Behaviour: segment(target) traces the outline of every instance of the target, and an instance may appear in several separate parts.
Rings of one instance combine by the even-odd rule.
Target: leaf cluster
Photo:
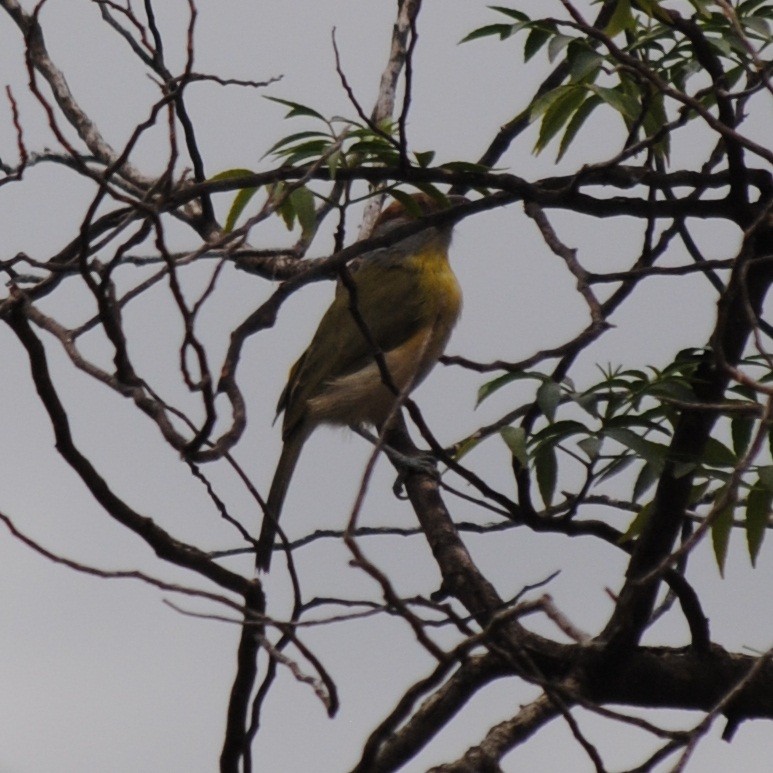
[[[708,351],[691,349],[680,352],[671,364],[662,370],[605,368],[599,381],[579,391],[568,378],[559,384],[546,375],[535,371],[508,373],[481,386],[478,396],[479,402],[511,383],[528,379],[539,381],[534,401],[541,418],[528,430],[521,426],[508,426],[499,431],[511,454],[516,469],[532,468],[544,506],[551,509],[558,488],[559,455],[573,459],[585,472],[580,497],[594,490],[603,490],[603,484],[633,466],[635,476],[629,476],[630,502],[640,509],[623,536],[624,541],[636,539],[645,525],[653,500],[653,488],[668,464],[676,477],[692,474],[694,482],[690,503],[697,519],[713,512],[711,529],[717,564],[723,569],[732,526],[744,527],[751,562],[755,562],[768,526],[773,495],[773,464],[760,464],[746,458],[755,432],[766,432],[771,456],[773,458],[773,431],[759,421],[762,409],[757,392],[748,386],[734,387],[738,399],[729,400],[721,407],[725,420],[717,428],[697,462],[670,458],[669,446],[679,414],[686,410],[702,410],[692,385],[697,366]],[[769,368],[758,358],[748,358],[746,364],[766,368],[765,379],[773,378]],[[567,494],[569,500],[578,498]]]
[[[539,121],[540,126],[533,152],[540,153],[559,134],[558,160],[562,158],[589,117],[601,106],[610,108],[621,117],[627,132],[627,145],[642,141],[659,159],[668,160],[670,139],[664,128],[669,120],[666,96],[649,82],[643,81],[639,72],[621,62],[616,54],[572,24],[549,18],[533,19],[521,11],[501,6],[490,6],[495,12],[511,20],[482,26],[469,33],[462,42],[493,36],[505,40],[524,32],[524,62],[528,61],[544,47],[551,63],[563,57],[565,76],[559,85],[537,96],[527,107],[531,121]],[[689,79],[703,70],[696,60],[692,42],[671,23],[671,18],[656,0],[619,0],[609,22],[601,32],[621,51],[644,65],[662,81],[684,92]],[[754,76],[749,67],[750,48],[756,47],[756,56],[770,45],[773,8],[764,0],[747,0],[736,5],[733,18],[715,3],[708,0],[690,0],[695,10],[694,23],[724,68],[723,89],[729,92],[745,74]],[[707,107],[712,106],[717,98],[703,83],[694,96]],[[683,117],[688,120],[695,116],[687,112]]]
[[[339,117],[327,118],[315,109],[304,104],[270,96],[271,101],[289,107],[285,119],[298,118],[311,119],[318,127],[294,132],[280,139],[266,151],[262,158],[271,157],[279,161],[283,167],[310,167],[323,164],[333,182],[339,170],[378,166],[383,167],[396,167],[402,162],[397,124],[390,120],[374,123]],[[310,235],[316,226],[314,199],[317,194],[305,185],[288,186],[280,182],[269,187],[269,198],[290,231],[298,223],[305,237]],[[225,231],[231,231],[249,203],[258,191],[257,187],[249,186],[240,190],[235,197],[225,222]],[[409,162],[421,168],[427,168],[434,160],[434,151],[410,153]],[[235,179],[254,174],[250,169],[231,169],[218,174],[213,179]],[[460,162],[444,165],[449,169],[459,171],[479,171],[486,168],[471,163]],[[412,200],[398,189],[390,188],[389,192],[409,208],[413,206]],[[435,197],[443,196],[433,185],[415,183],[416,187]]]

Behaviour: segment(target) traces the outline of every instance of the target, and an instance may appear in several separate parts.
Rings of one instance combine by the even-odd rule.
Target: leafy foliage
[[[522,12],[500,6],[491,9],[513,21],[480,26],[464,38],[463,42],[494,36],[503,41],[524,32],[524,61],[528,62],[545,46],[551,63],[564,58],[566,73],[562,83],[535,98],[528,107],[532,121],[540,121],[540,129],[533,152],[540,153],[560,134],[558,160],[562,158],[589,117],[603,104],[620,115],[628,135],[627,145],[639,142],[664,161],[669,157],[669,137],[666,128],[669,121],[693,119],[696,115],[677,103],[669,102],[655,80],[647,81],[637,63],[662,82],[684,92],[690,79],[701,71],[688,38],[670,22],[660,3],[655,0],[633,3],[628,0],[619,0],[607,26],[594,38],[590,38],[572,22],[549,19],[532,19]],[[771,23],[773,7],[762,0],[750,0],[738,4],[732,16],[712,2],[694,0],[695,22],[716,56],[725,67],[724,89],[731,90],[744,74],[748,74],[749,42],[759,45],[758,54],[771,45]],[[702,86],[693,96],[708,108],[714,104],[714,94]],[[610,49],[612,45],[630,59],[630,66],[620,66],[620,55]]]
[[[378,124],[338,117],[328,119],[322,113],[304,104],[275,97],[268,97],[271,101],[289,108],[285,119],[300,118],[309,119],[319,127],[292,133],[275,142],[263,156],[278,160],[285,167],[310,168],[323,164],[334,181],[339,170],[376,166],[393,167],[399,165],[401,158],[396,124],[392,121],[384,121]],[[269,200],[290,231],[299,223],[305,236],[311,234],[317,225],[313,197],[320,195],[305,184],[290,185],[279,183],[270,186],[267,192]],[[248,204],[259,190],[255,187],[246,187],[237,193],[229,211],[225,226],[226,230],[231,231]],[[420,167],[428,167],[434,159],[434,151],[412,153],[411,161]],[[213,179],[236,179],[253,172],[245,169],[234,169],[219,173]],[[415,186],[441,198],[442,193],[429,183]],[[401,192],[394,187],[389,191],[399,199]],[[466,168],[479,170],[485,168],[467,163]]]
[[[544,374],[535,372],[507,373],[483,385],[479,391],[479,403],[507,385],[530,378],[540,382],[534,399],[543,415],[529,434],[521,427],[506,427],[501,433],[518,467],[533,467],[540,495],[549,513],[564,514],[584,492],[604,493],[604,483],[633,469],[636,475],[628,475],[631,506],[636,505],[639,512],[625,530],[624,540],[635,539],[644,527],[652,504],[652,489],[667,464],[672,465],[677,475],[694,474],[691,517],[698,523],[706,517],[712,518],[712,538],[718,566],[723,569],[732,527],[744,528],[751,562],[756,561],[769,521],[773,492],[773,464],[752,462],[745,458],[754,432],[760,431],[762,406],[755,391],[744,386],[742,399],[727,401],[723,407],[724,422],[719,423],[698,464],[669,458],[669,444],[679,412],[702,407],[690,384],[701,359],[709,354],[703,350],[684,350],[664,370],[603,368],[601,380],[579,391],[569,379],[558,385]],[[561,459],[573,460],[582,472],[577,494],[566,490],[563,502],[552,509],[559,480],[559,470],[568,481],[571,477]],[[750,366],[765,367],[758,357],[745,361]],[[740,483],[733,484],[734,473],[740,475]]]

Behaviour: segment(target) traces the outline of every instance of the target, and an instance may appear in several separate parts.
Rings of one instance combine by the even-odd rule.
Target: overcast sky
[[[138,582],[89,578],[46,561],[0,530],[0,773],[183,771],[213,771],[219,754],[239,630],[235,625],[183,615],[162,602],[169,597]],[[285,111],[262,94],[308,103],[328,115],[354,114],[336,74],[330,33],[335,28],[345,74],[369,111],[387,55],[396,4],[387,0],[197,0],[196,70],[233,78],[282,79],[261,92],[199,84],[187,93],[209,175],[230,168],[268,169],[263,154],[278,138],[309,125],[283,121]],[[566,270],[517,205],[462,222],[454,238],[451,258],[465,293],[465,311],[447,352],[472,358],[516,360],[569,339],[587,324],[587,313]],[[392,707],[409,680],[426,674],[433,664],[417,652],[410,629],[400,620],[380,620],[309,631],[305,638],[340,683],[342,710],[331,722],[309,690],[283,673],[268,704],[256,751],[256,768],[268,771],[342,771],[356,762],[360,740]],[[145,544],[107,518],[55,452],[51,429],[31,385],[25,359],[13,334],[0,325],[0,508],[34,539],[64,556],[105,569],[141,569],[157,577],[205,588],[201,581],[157,561]],[[472,28],[496,20],[483,1],[427,0],[420,19],[409,137],[413,150],[436,150],[436,161],[476,160],[501,124],[524,107],[545,69],[542,61],[523,66],[520,41],[457,43]],[[215,517],[205,493],[150,423],[129,404],[72,369],[55,347],[50,347],[52,367],[80,444],[121,496],[181,538],[213,550],[238,546],[237,534]],[[95,5],[85,0],[49,0],[41,16],[49,47],[75,94],[114,147],[120,147],[157,97],[157,90],[117,36],[101,22]],[[625,558],[592,543],[514,530],[499,538],[466,538],[476,561],[506,597],[560,569],[548,590],[576,625],[595,633],[612,609],[606,588],[618,589]],[[680,348],[705,344],[716,311],[708,283],[696,275],[673,288],[668,280],[651,279],[613,321],[615,328],[580,365],[574,378],[596,378],[596,364],[664,365]],[[249,342],[240,373],[251,426],[234,454],[265,492],[280,448],[280,429],[270,423],[289,366],[303,349],[333,291],[328,282],[306,287],[284,305],[274,330]],[[43,261],[74,235],[92,191],[64,169],[45,167],[30,170],[22,183],[0,188],[0,224],[4,260],[20,250]],[[698,582],[716,641],[730,649],[767,649],[771,644],[770,599],[757,590],[773,581],[770,545],[764,547],[756,571],[750,570],[742,539],[733,540],[725,580],[720,580],[708,544],[697,549],[689,575]],[[340,430],[316,432],[304,452],[287,500],[283,524],[291,535],[344,525],[369,450],[362,440]],[[527,385],[505,390],[474,411],[475,393],[484,378],[455,368],[438,367],[415,396],[440,442],[449,443],[503,414]],[[126,311],[136,360],[157,386],[184,404],[187,399],[175,369],[179,334],[161,287]],[[509,679],[488,689],[406,771],[454,759],[492,725],[538,694],[531,688]],[[550,212],[551,221],[588,270],[627,268],[638,250],[639,226],[623,218],[598,222]],[[557,169],[553,151],[533,157],[534,130],[524,133],[499,165],[529,179],[565,172],[607,156],[620,134],[616,116],[602,111]],[[687,770],[697,773],[769,771],[770,724],[743,724],[731,746],[720,742],[721,722],[700,746]],[[215,358],[224,352],[230,330],[272,292],[270,283],[233,271],[219,281],[219,302],[206,311],[207,339]],[[300,550],[302,577],[318,595],[372,597],[378,591],[348,564],[343,547],[326,541]],[[0,70],[18,102],[29,148],[55,146],[41,109],[27,93],[21,34],[3,12],[0,16]],[[440,582],[422,539],[363,541],[365,549],[407,594],[430,594]],[[505,761],[504,769],[551,773],[591,769],[564,722],[556,721]],[[579,714],[584,727],[612,768],[632,767],[650,747],[633,731]],[[360,523],[413,525],[412,511],[391,495],[392,469],[378,465]],[[513,490],[508,456],[498,438],[469,454],[468,465],[502,491]],[[187,2],[168,0],[157,4],[172,67],[183,64]],[[260,515],[226,466],[206,469],[243,522],[258,530]],[[737,230],[712,223],[695,226],[707,258],[732,258],[741,239]],[[133,162],[150,175],[164,168],[164,133],[156,131],[139,149]],[[688,637],[677,614],[648,633],[648,643],[685,644]],[[273,613],[286,611],[289,584],[279,562],[267,582]],[[677,140],[673,156],[686,166],[699,162],[706,140],[691,134]],[[44,306],[68,322],[80,319],[82,297],[53,295]],[[0,158],[15,158],[16,140],[7,105],[0,113]],[[271,247],[291,240],[280,223],[259,232]],[[451,501],[454,518],[490,520],[463,501]],[[523,10],[560,14],[560,2],[514,2]],[[315,258],[333,249],[328,236],[311,250]],[[208,277],[205,269],[189,273],[190,289]],[[176,247],[196,246],[181,228]],[[198,602],[180,602],[187,610],[214,611]],[[249,574],[249,557],[230,562]],[[88,340],[84,348],[100,356],[100,343]],[[557,632],[536,620],[533,627],[555,637]],[[680,727],[699,720],[674,713]],[[232,197],[221,196],[217,207],[226,212]]]

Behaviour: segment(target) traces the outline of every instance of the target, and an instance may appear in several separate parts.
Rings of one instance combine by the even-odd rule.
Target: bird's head
[[[443,197],[437,197],[421,192],[412,195],[405,200],[395,200],[382,211],[375,224],[374,232],[385,232],[395,227],[415,221],[419,217],[430,215],[467,201],[466,197],[455,195],[451,195]]]
[[[395,228],[415,222],[418,218],[437,213],[456,205],[467,201],[466,197],[455,195],[437,197],[424,193],[417,193],[412,195],[407,199],[395,200],[381,212],[372,232],[373,236],[383,235]],[[436,242],[446,250],[450,242],[453,223],[449,221],[447,224],[432,226],[397,243],[404,246],[403,241],[420,242],[421,246]]]

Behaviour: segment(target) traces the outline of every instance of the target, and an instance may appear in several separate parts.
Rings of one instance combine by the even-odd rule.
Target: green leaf
[[[425,168],[429,166],[434,159],[435,155],[435,151],[427,151],[423,152],[418,152],[414,153],[417,163],[420,167]]]
[[[489,6],[489,8],[505,15],[518,21],[525,22],[530,21],[529,17],[523,12],[513,9],[501,6]]]
[[[728,57],[730,57],[733,51],[733,47],[731,41],[723,37],[715,36],[706,36],[706,40],[709,44],[716,49],[719,54]]]
[[[584,41],[576,40],[568,46],[566,59],[571,79],[575,84],[584,80],[590,75],[597,73],[605,61],[602,56]]]
[[[413,196],[397,188],[390,190],[390,195],[401,204],[409,216],[415,219],[422,217],[423,213],[420,207]]]
[[[524,62],[528,62],[548,40],[554,33],[553,29],[549,30],[543,27],[533,27],[526,38],[524,49]]]
[[[754,421],[752,418],[740,416],[731,420],[731,431],[733,447],[736,456],[740,457],[746,450],[750,441],[754,425]]]
[[[537,141],[532,152],[537,154],[543,150],[554,136],[566,125],[572,115],[584,101],[586,92],[582,86],[568,86],[558,98],[554,100],[545,112],[543,116]]]
[[[598,456],[603,442],[602,438],[595,436],[589,436],[577,442],[577,446],[587,455],[590,461],[594,461]]]
[[[738,16],[744,16],[750,14],[753,10],[759,6],[763,6],[769,2],[769,0],[745,0],[739,4],[737,10]]]
[[[484,384],[479,388],[476,401],[476,407],[478,406],[492,394],[502,387],[514,381],[526,379],[536,379],[543,380],[547,377],[542,374],[526,371],[521,371],[504,374]]]
[[[575,38],[567,35],[555,34],[550,40],[548,46],[548,60],[552,63],[569,44],[575,40]]]
[[[773,493],[773,465],[767,465],[765,466],[761,466],[758,470],[758,483]]]
[[[674,462],[672,472],[674,479],[679,479],[692,473],[696,470],[697,466],[694,462],[688,461],[683,461],[679,462]],[[726,476],[719,476],[714,473],[712,476],[726,481]]]
[[[630,454],[622,454],[610,462],[606,469],[599,476],[594,483],[599,484],[611,478],[625,470],[636,458]]]
[[[613,38],[622,31],[632,29],[635,25],[635,23],[629,0],[618,0],[617,4],[610,20],[604,30],[604,33],[611,38]]]
[[[543,94],[534,99],[528,107],[529,115],[529,121],[533,122],[547,111],[554,102],[561,98],[566,91],[571,87],[568,86],[560,86]]]
[[[746,65],[740,65],[730,69],[725,72],[724,81],[725,79],[725,89],[728,91],[733,88],[740,79],[747,71]],[[768,374],[769,377],[772,374]],[[763,376],[763,382],[765,379]]]
[[[513,34],[515,25],[499,23],[493,24],[485,25],[472,31],[460,40],[459,44],[490,36],[499,36],[500,40],[505,40]]]
[[[658,0],[638,0],[637,5],[646,15],[652,18],[658,19],[662,21],[669,22],[669,18],[664,14]]]
[[[661,93],[650,93],[648,109],[641,126],[646,137],[652,137],[656,135],[667,122],[667,117],[664,98]],[[652,146],[656,153],[664,160],[668,160],[670,152],[670,133],[666,133]]]
[[[745,517],[747,542],[751,562],[754,566],[767,529],[770,523],[771,507],[773,500],[773,491],[766,486],[762,485],[757,482],[750,490],[747,499],[747,504]]]
[[[327,164],[331,181],[335,180],[336,174],[339,166],[343,157],[341,150],[337,149],[328,155],[327,160]]]
[[[755,390],[748,386],[744,385],[736,385],[728,389],[728,391],[741,396],[750,402],[756,402],[757,394]]]
[[[652,487],[659,477],[658,472],[652,464],[645,463],[638,475],[634,485],[632,499],[636,503],[642,495]]]
[[[413,186],[434,200],[442,208],[447,208],[451,206],[448,195],[439,189],[432,183],[413,182]],[[425,214],[421,211],[417,217],[421,217]]]
[[[714,520],[711,527],[711,536],[716,560],[720,575],[724,577],[724,568],[726,559],[730,536],[732,530],[734,509],[735,504],[734,497],[731,495],[730,501],[714,516]],[[727,490],[724,486],[718,493],[716,501],[725,496]]]
[[[544,380],[537,390],[536,397],[537,404],[550,423],[554,421],[556,410],[561,398],[561,386],[552,380]]]
[[[226,218],[226,222],[223,229],[227,232],[231,232],[235,226],[236,222],[246,206],[256,193],[259,188],[252,186],[250,187],[242,188],[236,195]],[[234,169],[225,170],[213,176],[209,179],[213,181],[222,180],[237,180],[244,177],[252,176],[254,172],[248,169],[240,168],[232,168]]]
[[[545,428],[531,437],[530,443],[536,447],[543,445],[553,445],[564,440],[573,435],[579,434],[586,435],[592,434],[588,427],[577,421],[573,420],[562,420],[550,424]]]
[[[293,165],[311,158],[315,159],[321,157],[330,146],[329,140],[310,140],[309,141],[289,148],[284,152],[277,155],[282,155],[286,164]]]
[[[304,186],[292,190],[288,198],[291,203],[298,221],[301,227],[303,235],[307,236],[315,231],[316,225],[316,213],[314,203],[314,197],[311,191]]]
[[[576,393],[571,396],[571,398],[577,405],[594,418],[599,418],[598,405],[599,397],[591,392],[586,392],[580,394]]]
[[[526,443],[526,435],[525,430],[521,427],[516,427],[508,426],[502,428],[499,434],[508,447],[512,455],[524,469],[528,463],[528,455]]]
[[[698,405],[700,401],[697,398],[689,384],[681,380],[670,379],[665,381],[652,383],[646,390],[646,394],[658,398],[665,398]]]
[[[305,105],[276,97],[266,96],[265,98],[274,102],[291,108],[284,118],[287,118],[301,116],[314,117],[326,123],[328,122],[321,113]]]
[[[698,15],[704,18],[709,18],[711,14],[710,11],[710,7],[712,4],[713,0],[687,0],[695,9]]]
[[[491,171],[491,168],[485,165],[462,161],[452,161],[440,165],[440,169],[447,169],[451,171],[470,173],[487,173]]]
[[[359,154],[365,156],[371,156],[382,159],[393,159],[397,157],[398,153],[395,147],[383,138],[379,137],[371,137],[371,138],[360,140],[350,145],[347,152],[351,154]]]
[[[591,94],[574,112],[574,114],[566,125],[566,130],[559,146],[556,161],[560,161],[566,152],[582,126],[590,114],[600,105],[604,104],[603,100],[595,94]]]
[[[276,214],[280,216],[288,230],[292,230],[295,221],[296,213],[289,196],[284,196],[288,186],[283,182],[279,182],[269,187],[269,197],[270,201],[275,207]]]
[[[624,428],[612,427],[605,430],[605,434],[630,449],[641,458],[648,462],[658,473],[662,472],[668,452],[668,447],[645,439],[628,429]]]
[[[214,175],[208,178],[211,181],[216,181],[237,179],[244,177],[251,176],[255,174],[252,170],[243,168],[232,168],[234,169],[225,170]]]
[[[318,131],[304,131],[291,134],[281,139],[265,152],[262,158],[264,158],[282,148],[304,139],[308,139],[312,137],[317,138],[324,138],[329,141],[330,135],[326,133]]]
[[[759,16],[752,16],[744,19],[744,26],[756,33],[764,40],[769,40],[771,33],[770,23],[765,19]]]
[[[482,439],[478,437],[469,437],[464,440],[456,444],[453,450],[452,457],[453,458],[458,461],[481,443]]]
[[[288,231],[292,230],[294,226],[296,213],[288,196],[278,207],[276,211],[282,219]]]
[[[227,216],[226,222],[224,226],[225,232],[229,233],[233,230],[238,219],[250,201],[258,191],[258,187],[251,187],[239,190],[235,197]]]
[[[640,107],[638,101],[618,89],[603,87],[593,84],[588,84],[588,88],[590,89],[606,103],[618,112],[626,119],[630,121],[635,121],[638,117],[640,111]]]
[[[693,485],[690,494],[688,502],[691,506],[697,504],[703,497],[706,493],[711,483],[712,482],[708,479],[700,483]]]
[[[622,544],[638,537],[641,533],[649,518],[653,505],[652,501],[644,505],[639,511],[627,529],[619,539],[618,542]]]
[[[701,461],[705,464],[718,467],[734,467],[738,460],[737,456],[725,445],[715,438],[709,437],[706,443]]]
[[[535,455],[534,459],[535,469],[539,491],[545,505],[549,508],[552,503],[557,479],[557,462],[555,450],[552,446],[543,446]]]
[[[731,478],[731,472],[717,469],[710,469],[710,480],[720,482],[724,484],[730,482]],[[690,467],[687,463],[683,463],[685,468],[687,468],[685,473],[694,471],[706,474],[706,471],[697,471],[694,466]],[[675,472],[674,477],[677,478],[679,477]]]

